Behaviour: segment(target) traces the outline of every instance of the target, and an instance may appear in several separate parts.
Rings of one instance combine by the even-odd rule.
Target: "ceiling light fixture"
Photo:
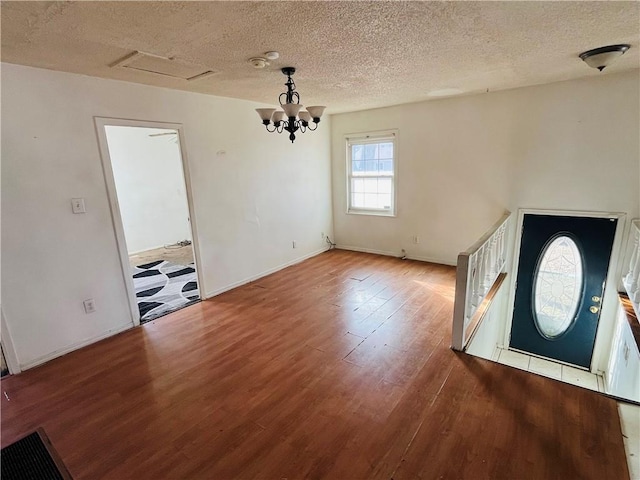
[[[583,52],[578,56],[592,68],[596,68],[601,71],[616,59],[621,56],[630,48],[630,44],[620,44],[616,45],[613,45],[601,47]]]
[[[295,84],[291,77],[295,72],[295,67],[286,67],[282,69],[282,73],[287,76],[287,81],[285,84],[287,91],[280,94],[279,101],[283,111],[278,111],[274,108],[264,108],[256,109],[263,123],[268,131],[281,133],[285,131],[289,132],[289,138],[293,144],[295,137],[295,132],[299,130],[301,133],[305,133],[307,129],[312,131],[316,130],[326,106],[311,106],[305,111],[300,103],[300,96],[295,90]],[[310,128],[312,120],[314,124],[314,128]],[[271,121],[273,121],[273,125],[270,130]]]

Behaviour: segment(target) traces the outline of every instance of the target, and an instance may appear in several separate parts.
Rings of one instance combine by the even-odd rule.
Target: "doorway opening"
[[[9,373],[8,367],[5,358],[4,354],[4,350],[0,344],[0,377],[4,377],[8,375]]]
[[[147,322],[200,301],[200,295],[189,192],[185,172],[179,129],[145,125],[136,125],[126,121],[109,122],[104,119],[97,119],[99,136],[103,153],[103,160],[125,279],[130,298],[134,324]]]

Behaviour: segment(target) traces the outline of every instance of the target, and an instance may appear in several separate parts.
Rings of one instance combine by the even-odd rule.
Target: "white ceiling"
[[[285,80],[279,69],[291,65],[298,69],[294,77],[304,105],[325,104],[331,113],[358,110],[428,99],[429,91],[458,89],[465,93],[483,92],[606,74],[640,67],[640,2],[350,2],[338,1],[316,2],[18,2],[2,1],[1,61],[274,104]],[[190,81],[111,65],[136,50],[175,59],[185,71],[212,70],[217,73]],[[584,64],[577,56],[584,50],[615,43],[630,43],[632,48],[602,74]],[[246,60],[269,50],[278,50],[282,56],[263,71],[252,68]]]

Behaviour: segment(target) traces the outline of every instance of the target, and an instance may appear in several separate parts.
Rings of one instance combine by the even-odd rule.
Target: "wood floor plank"
[[[449,349],[455,277],[455,268],[346,251],[331,251],[223,294],[1,381],[1,442],[3,447],[42,425],[75,479],[282,479],[311,478],[318,479],[626,479],[628,474],[615,401],[593,392],[456,352]]]

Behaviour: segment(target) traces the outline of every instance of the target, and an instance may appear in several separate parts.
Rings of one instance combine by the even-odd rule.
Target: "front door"
[[[618,219],[525,214],[523,224],[510,344],[511,348],[583,367],[590,368],[607,272]]]

